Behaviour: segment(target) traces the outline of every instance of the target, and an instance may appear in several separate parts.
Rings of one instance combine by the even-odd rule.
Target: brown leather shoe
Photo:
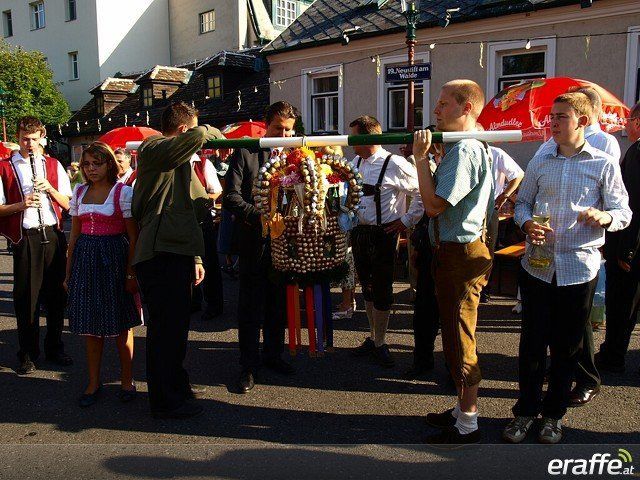
[[[582,387],[575,387],[570,394],[569,403],[568,407],[579,407],[585,405],[591,401],[600,391],[600,387],[596,387],[595,389],[591,389]]]

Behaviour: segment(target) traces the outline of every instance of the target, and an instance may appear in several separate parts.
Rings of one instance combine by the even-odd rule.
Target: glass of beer
[[[549,252],[548,243],[546,240],[534,243],[531,239],[528,240],[531,245],[528,257],[528,262],[531,267],[538,268],[549,268],[552,258],[551,252]],[[541,225],[549,227],[550,217],[550,212],[548,202],[536,202],[533,211],[533,221]]]

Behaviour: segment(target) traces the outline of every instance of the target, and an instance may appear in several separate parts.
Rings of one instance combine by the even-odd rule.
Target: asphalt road
[[[335,322],[336,351],[321,358],[310,358],[305,352],[292,360],[298,372],[290,378],[264,371],[256,388],[246,396],[232,392],[238,372],[237,332],[235,321],[238,282],[225,278],[225,315],[208,323],[192,317],[187,366],[193,383],[208,387],[200,402],[205,408],[205,415],[186,421],[153,420],[148,411],[144,368],[145,327],[136,328],[135,375],[140,395],[132,404],[121,404],[117,398],[119,372],[115,344],[107,344],[103,368],[104,391],[97,405],[81,410],[76,402],[86,383],[83,340],[65,331],[66,350],[76,361],[70,368],[59,368],[40,360],[37,373],[23,378],[15,374],[17,338],[11,295],[12,281],[11,257],[3,251],[0,257],[0,403],[0,478],[57,478],[56,473],[86,478],[186,477],[217,476],[221,478],[275,477],[273,462],[291,462],[290,476],[335,478],[336,470],[345,478],[369,472],[371,478],[389,478],[395,472],[409,478],[420,477],[426,464],[445,479],[455,458],[474,459],[455,468],[489,468],[491,461],[499,471],[511,465],[521,471],[518,478],[538,478],[527,465],[526,451],[541,452],[537,446],[470,447],[465,458],[418,446],[431,431],[424,422],[425,413],[450,408],[454,403],[438,340],[435,371],[422,381],[405,381],[401,374],[410,366],[412,342],[411,323],[412,309],[404,283],[397,283],[397,306],[390,323],[388,342],[398,363],[394,369],[382,369],[367,359],[353,359],[347,351],[363,339],[368,328],[359,294],[360,310],[353,319]],[[565,445],[556,452],[609,448],[640,443],[637,418],[640,404],[640,327],[633,334],[627,374],[604,374],[602,392],[589,406],[570,410],[565,419]],[[480,358],[484,378],[480,392],[480,422],[484,444],[501,444],[500,435],[517,395],[517,355],[520,319],[510,313],[514,299],[500,296],[481,308],[478,330]],[[495,459],[512,457],[515,447],[521,461],[504,464]],[[596,332],[597,345],[604,333]]]

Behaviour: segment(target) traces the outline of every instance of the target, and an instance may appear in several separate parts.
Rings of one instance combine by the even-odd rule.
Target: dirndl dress
[[[72,254],[72,267],[68,285],[69,289],[68,312],[70,331],[76,334],[103,337],[118,336],[124,331],[141,324],[141,318],[133,296],[125,290],[126,272],[129,244],[126,234],[125,218],[131,218],[130,208],[132,188],[118,182],[112,189],[105,203],[101,205],[82,204],[82,199],[88,188],[87,184],[77,186],[72,197],[70,212],[72,216],[77,216],[81,223],[81,231]],[[110,211],[114,212],[109,215],[104,213]]]

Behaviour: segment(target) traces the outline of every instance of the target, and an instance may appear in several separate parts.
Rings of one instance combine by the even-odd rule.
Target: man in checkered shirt
[[[631,218],[627,192],[622,181],[618,160],[588,144],[585,140],[585,128],[589,125],[592,107],[586,94],[576,92],[562,95],[555,99],[550,116],[552,135],[558,147],[534,157],[527,167],[515,207],[515,220],[534,244],[543,244],[552,261],[547,268],[533,268],[528,261],[532,247],[528,245],[519,280],[523,304],[519,362],[519,398],[513,409],[515,417],[504,430],[502,438],[514,444],[523,440],[539,414],[543,416],[537,440],[543,443],[558,443],[562,437],[562,419],[567,409],[575,367],[582,351],[585,325],[589,318],[601,258],[598,248],[604,244],[605,231],[617,231],[627,227]],[[535,202],[548,202],[550,209],[550,223],[544,226],[532,220]],[[552,351],[549,385],[543,401],[542,393],[547,347]]]

